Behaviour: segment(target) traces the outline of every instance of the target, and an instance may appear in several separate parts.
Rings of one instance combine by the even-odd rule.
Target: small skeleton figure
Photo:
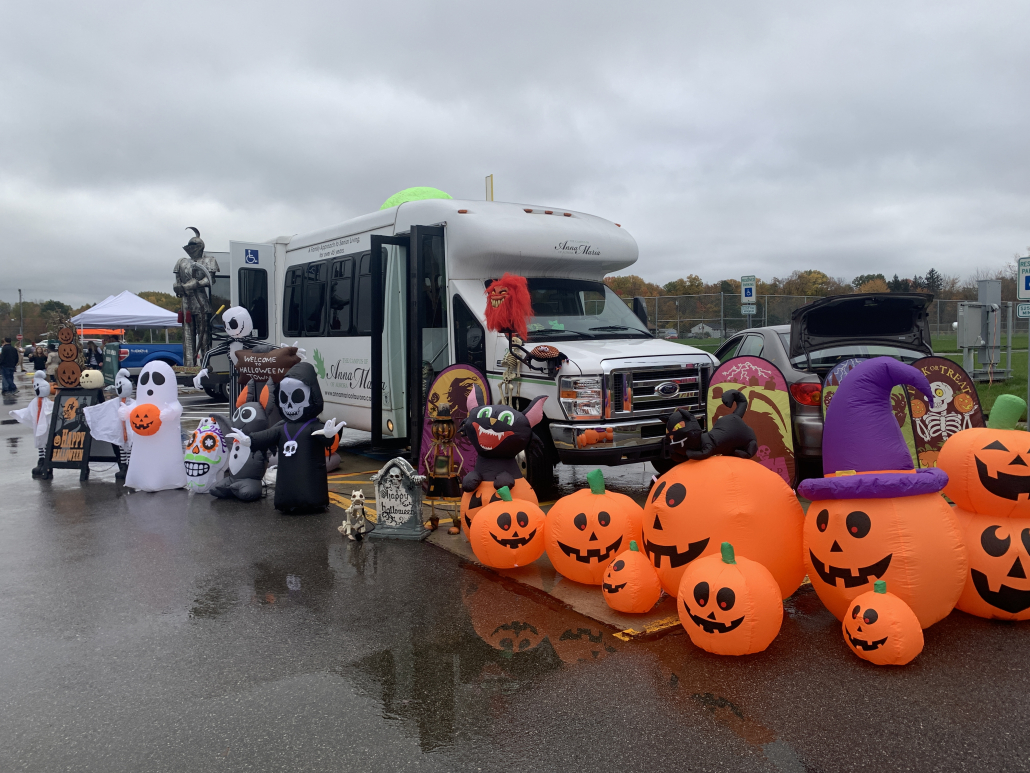
[[[338,531],[352,541],[361,541],[364,535],[372,531],[374,527],[367,519],[365,515],[365,498],[362,489],[352,490],[352,502],[346,511],[346,517],[341,526],[338,527]]]

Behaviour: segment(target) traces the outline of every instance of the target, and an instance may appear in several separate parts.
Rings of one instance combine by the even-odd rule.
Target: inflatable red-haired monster
[[[528,337],[526,318],[532,315],[532,306],[527,284],[527,280],[523,277],[505,273],[501,278],[492,282],[486,290],[487,302],[485,316],[489,330],[516,335],[524,341]]]

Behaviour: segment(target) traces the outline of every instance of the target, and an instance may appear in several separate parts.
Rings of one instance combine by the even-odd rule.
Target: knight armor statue
[[[218,262],[204,251],[205,245],[197,228],[187,227],[195,234],[183,248],[189,257],[179,259],[173,271],[175,278],[173,289],[176,295],[182,299],[183,321],[184,361],[193,366],[202,359],[211,345],[210,321],[212,312],[210,294],[214,277],[219,271]]]

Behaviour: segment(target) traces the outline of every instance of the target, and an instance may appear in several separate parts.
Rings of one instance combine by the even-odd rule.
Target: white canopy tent
[[[116,296],[112,296],[72,318],[71,322],[81,328],[87,327],[98,328],[102,327],[115,328],[164,328],[181,327],[177,313],[162,308],[139,297],[128,290]]]

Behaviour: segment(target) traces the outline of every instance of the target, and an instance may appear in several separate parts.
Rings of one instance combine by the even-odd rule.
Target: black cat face
[[[701,446],[702,429],[694,416],[690,413],[677,409],[668,420],[666,434],[672,450],[698,450]]]
[[[239,429],[245,434],[249,435],[268,428],[268,421],[265,409],[260,402],[247,402],[234,410],[231,422],[233,429]]]
[[[513,458],[527,447],[532,436],[532,427],[541,420],[543,413],[543,404],[547,397],[538,397],[531,402],[524,413],[506,405],[480,405],[476,389],[469,397],[468,416],[463,425],[463,431],[480,455],[489,458]]]

